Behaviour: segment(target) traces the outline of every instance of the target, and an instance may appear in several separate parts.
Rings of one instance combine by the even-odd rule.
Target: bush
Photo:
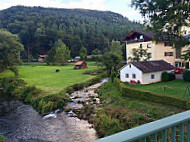
[[[184,70],[183,73],[183,77],[184,81],[189,82],[190,82],[190,70]]]
[[[120,125],[120,121],[118,119],[112,118],[104,113],[102,112],[98,112],[96,117],[95,120],[95,124],[94,124],[96,128],[97,132],[98,133],[100,137],[108,136],[115,133],[120,132],[122,130]]]
[[[5,142],[6,140],[6,139],[1,133],[0,135],[0,142]]]
[[[66,96],[66,91],[63,91],[57,94],[53,94],[47,95],[41,90],[37,88],[34,86],[27,86],[25,82],[23,80],[15,78],[4,78],[2,81],[3,93],[6,94],[11,94],[11,96],[14,96],[25,103],[30,103],[39,113],[46,114],[56,109],[61,108],[66,105],[67,102],[71,100]]]
[[[26,85],[26,84],[24,80],[12,77],[8,77],[10,78],[3,78],[1,84],[1,85],[3,89],[3,93],[5,93],[7,95],[14,96],[15,94],[16,89],[18,89],[18,88],[23,86]]]
[[[168,73],[169,77],[169,80],[167,81],[171,81],[176,79],[175,74],[171,73]]]
[[[163,82],[165,82],[175,80],[175,74],[171,73],[163,72],[161,78]]]
[[[167,72],[163,72],[161,76],[161,78],[163,82],[167,82],[169,79],[169,74]]]
[[[135,89],[125,85],[126,84],[121,83],[117,78],[116,80],[119,85],[120,83],[120,90],[123,96],[126,97],[138,99],[144,100],[152,102],[164,104],[168,105],[173,106],[184,109],[190,109],[190,102],[179,98],[176,98],[168,96],[155,93],[141,90]]]

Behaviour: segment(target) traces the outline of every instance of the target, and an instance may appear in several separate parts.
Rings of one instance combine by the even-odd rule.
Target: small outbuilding
[[[149,61],[135,62],[131,62],[122,67],[119,71],[120,71],[120,80],[123,82],[135,83],[140,84],[148,84],[158,82],[162,81],[161,80],[161,76],[164,71],[168,72],[172,71],[175,67],[163,60],[158,60],[156,61]]]
[[[74,69],[80,69],[87,68],[87,63],[84,61],[79,61],[75,63],[75,65]]]
[[[44,61],[47,56],[48,55],[38,55],[38,62],[44,62]]]

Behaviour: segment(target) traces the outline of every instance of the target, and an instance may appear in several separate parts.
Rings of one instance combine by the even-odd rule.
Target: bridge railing
[[[162,135],[160,139],[159,137],[159,141],[167,142],[168,138],[166,137],[170,137],[170,140],[168,141],[176,142],[176,138],[178,137],[180,141],[180,142],[184,142],[184,137],[186,137],[187,141],[188,142],[190,142],[190,111],[186,111],[184,112],[167,117],[153,122],[149,123],[130,129],[117,133],[107,137],[96,140],[93,142],[131,142],[141,140],[139,141],[146,142],[148,137],[151,137],[151,141],[156,142],[158,141],[158,133]],[[176,128],[179,129],[178,136],[176,134]],[[183,124],[188,124],[186,125],[185,125],[185,129]],[[186,130],[186,133],[184,133],[184,130]]]

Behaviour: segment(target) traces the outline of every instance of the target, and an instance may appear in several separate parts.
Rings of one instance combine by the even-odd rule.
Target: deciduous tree
[[[163,38],[175,43],[175,47],[179,47],[177,48],[183,47],[189,43],[184,41],[184,38],[182,38],[181,33],[181,27],[184,26],[189,26],[190,22],[190,4],[189,0],[132,0],[132,6],[135,6],[145,18],[145,24],[149,26],[151,30],[155,32],[156,34],[155,38],[156,40],[160,39],[164,39]],[[163,36],[162,32],[166,32],[165,36]]]
[[[16,67],[16,65],[20,64],[21,63],[20,56],[20,51],[24,50],[23,49],[23,45],[19,42],[19,40],[18,36],[11,33],[7,31],[0,29],[0,72],[1,72],[6,69],[11,69],[9,70],[13,71],[16,76],[18,75],[18,71]]]
[[[132,54],[133,56],[132,57],[128,57],[128,60],[135,62],[142,61],[147,61],[149,58],[150,60],[150,58],[147,53],[147,49],[144,49],[140,47],[138,48],[133,48],[132,50]]]

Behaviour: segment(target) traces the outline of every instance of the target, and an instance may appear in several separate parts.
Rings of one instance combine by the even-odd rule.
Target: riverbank
[[[81,109],[77,111],[77,114],[79,118],[86,119],[91,123],[92,123],[97,132],[99,136],[99,137],[103,137],[128,129],[147,123],[178,113],[184,111],[184,109],[158,103],[132,98],[127,97],[122,95],[119,85],[117,82],[112,83],[108,82],[98,89],[96,91],[98,94],[98,98],[100,99],[100,103],[97,105],[86,105]]]
[[[90,142],[96,139],[97,139],[96,131],[95,131],[87,121],[78,119],[77,117],[70,117],[63,111],[56,111],[55,113],[56,117],[49,118],[41,115],[32,108],[32,106],[24,104],[21,102],[17,100],[10,100],[2,99],[0,100],[4,100],[4,101],[0,103],[0,108],[4,108],[4,112],[0,112],[0,133],[1,133],[7,138],[6,142],[80,142]]]
[[[3,89],[3,93],[9,96],[12,96],[17,98],[23,102],[27,104],[31,104],[38,112],[44,115],[49,113],[54,110],[58,109],[62,109],[71,99],[65,93],[71,93],[78,90],[96,83],[100,81],[105,75],[96,75],[105,71],[101,68],[89,66],[89,68],[80,70],[74,70],[73,66],[47,66],[39,64],[28,64],[26,65],[19,66],[19,74],[20,72],[19,78],[10,77],[11,75],[9,71],[0,74],[0,77],[9,76],[6,78],[1,79],[1,85],[0,85]],[[60,72],[55,72],[56,68],[60,70]]]

